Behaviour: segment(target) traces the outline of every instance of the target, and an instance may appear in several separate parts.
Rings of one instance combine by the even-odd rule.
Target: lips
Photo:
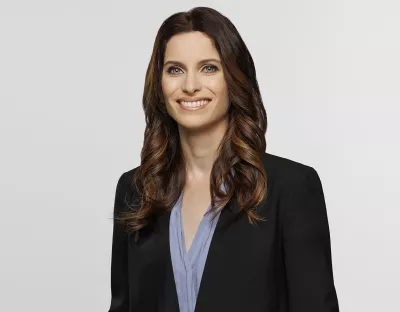
[[[202,101],[204,100],[211,101],[211,99],[206,97],[202,97],[200,98],[181,98],[176,101],[179,103],[183,102],[181,101],[188,102],[193,102]]]
[[[207,103],[196,107],[189,107],[184,105],[178,101],[177,102],[180,108],[186,111],[195,111],[203,109],[208,106],[211,101],[212,103],[212,101],[210,98]]]

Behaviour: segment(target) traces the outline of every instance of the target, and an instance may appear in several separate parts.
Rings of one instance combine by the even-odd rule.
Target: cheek
[[[161,84],[164,95],[165,96],[167,97],[172,95],[179,87],[179,83],[178,79],[162,79],[162,80]]]
[[[216,78],[208,79],[204,84],[205,86],[214,92],[217,96],[221,98],[225,98],[227,96],[228,92],[227,84],[226,84],[225,80],[221,77],[214,77]]]

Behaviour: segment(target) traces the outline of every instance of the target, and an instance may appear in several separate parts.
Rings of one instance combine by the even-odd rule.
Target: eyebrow
[[[209,59],[204,59],[198,62],[198,65],[202,65],[202,64],[210,62],[214,62],[221,63],[219,60],[211,58],[207,58]],[[165,66],[168,64],[174,64],[178,65],[182,67],[186,67],[185,66],[182,62],[171,60],[170,60],[164,63],[164,67]]]

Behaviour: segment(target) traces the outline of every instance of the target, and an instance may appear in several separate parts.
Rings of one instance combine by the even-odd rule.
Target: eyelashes
[[[219,69],[214,65],[205,65],[202,70],[206,69],[206,73],[209,74],[211,74],[218,71]],[[179,67],[175,66],[171,66],[167,69],[167,73],[173,75],[175,75],[179,74],[179,71],[182,71]]]

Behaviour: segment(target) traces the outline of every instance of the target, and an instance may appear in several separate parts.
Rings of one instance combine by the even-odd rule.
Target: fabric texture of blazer
[[[194,312],[339,312],[339,305],[333,277],[329,226],[323,190],[319,176],[315,168],[281,157],[264,152],[263,162],[267,175],[267,196],[257,210],[257,214],[267,219],[256,226],[249,223],[247,216],[239,211],[235,196],[223,208],[213,236],[204,269]],[[170,212],[165,212],[149,226],[141,230],[138,243],[134,243],[134,235],[125,233],[121,224],[114,222],[113,231],[111,265],[111,303],[108,312],[179,312],[179,307],[173,274],[169,244],[169,222]],[[138,197],[131,184],[136,168],[122,174],[117,183],[114,206],[114,214],[131,209],[126,204]]]

